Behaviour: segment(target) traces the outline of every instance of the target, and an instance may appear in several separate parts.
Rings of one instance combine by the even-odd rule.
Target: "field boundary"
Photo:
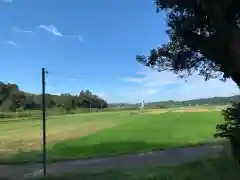
[[[112,169],[125,168],[152,167],[157,166],[176,165],[200,159],[207,158],[213,158],[223,154],[224,152],[223,150],[225,146],[219,142],[212,143],[197,145],[199,146],[192,146],[166,149],[161,151],[156,151],[143,154],[127,154],[115,156],[107,157],[98,157],[98,158],[67,161],[61,162],[52,163],[48,164],[48,175],[52,175],[57,176],[62,175],[67,173],[82,172],[99,172],[108,170]],[[0,178],[11,179],[22,179],[31,177],[42,176],[42,164],[38,164],[31,165],[10,165],[0,166]],[[114,163],[118,161],[120,163]]]
[[[13,118],[4,118],[0,119],[0,123],[3,122],[7,122],[11,121],[14,122],[24,120],[41,120],[42,117],[41,116],[39,117],[27,117]],[[59,117],[71,116],[80,115],[84,113],[78,113],[76,114],[67,114],[52,116],[46,116],[46,120],[48,118],[54,118],[52,119]]]
[[[145,112],[139,112],[142,110],[136,109],[127,110],[113,111],[94,112],[81,113],[65,114],[54,115],[52,116],[47,116],[47,118],[55,118],[65,116],[69,116],[88,115],[95,115],[99,113],[102,114],[102,113],[107,114],[109,114],[119,112],[120,114],[128,112],[133,112],[138,114],[143,114],[151,112],[151,110],[156,111],[156,110],[163,111],[165,112],[159,112],[161,115],[161,113],[172,112],[176,113],[176,112],[207,112],[218,111],[222,108],[214,108],[210,106],[208,107],[203,106],[195,107],[190,107],[186,106],[186,107],[171,108],[161,109],[162,108],[156,109],[147,109],[149,108],[143,109],[147,111]],[[29,117],[9,118],[0,118],[0,124],[1,122],[10,121],[17,121],[26,120],[41,119],[41,112],[39,117],[35,116]],[[202,109],[199,111],[198,110],[198,109]],[[154,112],[153,114],[155,114]],[[156,114],[158,114],[157,112]]]
[[[228,144],[228,141],[226,140],[217,140],[213,141],[209,141],[192,144],[180,145],[175,147],[171,147],[165,148],[154,149],[151,151],[144,151],[137,153],[123,153],[111,154],[99,156],[94,156],[78,158],[67,158],[57,159],[53,159],[47,162],[48,164],[59,163],[69,162],[80,161],[95,159],[105,158],[118,157],[124,155],[128,155],[145,154],[152,153],[162,151],[178,150],[186,148],[196,147],[209,146],[223,146]],[[19,161],[21,162],[15,161],[9,161],[3,162],[5,161],[0,161],[0,166],[5,165],[34,165],[42,163],[42,161],[29,162],[28,160],[24,161]]]

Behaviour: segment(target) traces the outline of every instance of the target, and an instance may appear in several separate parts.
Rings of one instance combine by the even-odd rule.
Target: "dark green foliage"
[[[19,108],[20,108],[25,105],[25,94],[23,92],[17,91],[18,92],[14,92],[13,95],[12,93],[10,97],[12,101],[12,105],[11,106],[12,110],[10,111],[15,111]]]
[[[239,52],[240,36],[239,22],[240,20],[240,0],[234,0],[226,1],[208,0],[156,0],[157,9],[167,13],[167,20],[168,26],[167,33],[170,39],[168,43],[161,46],[150,51],[150,56],[137,56],[137,60],[145,65],[155,69],[159,71],[163,71],[167,70],[172,71],[178,74],[182,77],[196,73],[205,77],[206,80],[213,78],[219,78],[224,80],[227,78],[232,78],[240,87],[240,56]]]
[[[218,133],[215,134],[216,137],[221,137],[229,139],[231,143],[232,154],[235,159],[240,162],[240,102],[236,102],[234,103],[233,103],[232,107],[227,108],[224,110],[222,110],[222,113],[224,117],[225,121],[223,124],[218,124],[216,128],[217,128]]]
[[[13,84],[5,84],[1,82],[0,83],[0,105],[1,111],[13,111],[13,112],[25,110],[39,110],[41,109],[42,95],[32,94],[26,93],[19,90],[17,85]],[[83,108],[96,108],[100,109],[105,108],[108,106],[106,101],[102,99],[96,95],[92,94],[90,91],[86,90],[87,91],[81,91],[79,95],[72,95],[67,93],[65,94],[58,95],[46,94],[46,107],[49,109],[59,107],[57,108],[62,108],[66,110],[67,114],[68,113],[72,110],[70,109]]]
[[[167,22],[168,26],[167,33],[170,39],[167,44],[151,50],[149,56],[137,56],[137,61],[158,71],[171,71],[183,77],[197,73],[202,76],[207,80],[214,78],[218,78],[222,80],[230,78],[240,87],[240,55],[239,51],[240,43],[240,0],[234,0],[220,1],[218,0],[156,0],[157,11],[164,11],[167,15]],[[220,132],[217,136],[229,138],[234,152],[238,152],[240,155],[240,133],[239,128],[240,120],[240,105],[238,103],[223,111],[226,123],[216,127]]]

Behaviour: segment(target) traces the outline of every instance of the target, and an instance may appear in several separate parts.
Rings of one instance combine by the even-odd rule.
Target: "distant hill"
[[[224,97],[220,97],[204,98],[188,100],[180,101],[175,101],[171,100],[167,101],[163,101],[155,102],[145,103],[145,107],[159,107],[163,108],[178,107],[182,107],[192,105],[192,106],[199,105],[199,106],[206,105],[225,105],[233,103],[231,102],[239,101],[240,99],[240,95],[234,95],[236,96]],[[136,104],[121,103],[115,104],[109,104],[109,107],[134,107],[139,106],[140,103]]]
[[[203,98],[190,100],[180,101],[175,101],[171,100],[169,101],[165,101],[155,102],[147,103],[146,106],[155,106],[172,107],[180,107],[192,105],[200,105],[198,106],[205,105],[226,105],[236,101],[239,101],[240,99],[240,95],[234,95],[236,96],[226,97],[221,97]]]

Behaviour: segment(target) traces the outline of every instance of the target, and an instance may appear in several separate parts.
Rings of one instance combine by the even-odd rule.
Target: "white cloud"
[[[79,35],[78,34],[77,38],[79,41],[84,42],[83,36]]]
[[[27,33],[35,35],[36,33],[30,30],[25,30],[18,27],[13,27],[12,30],[17,33]]]
[[[146,89],[144,93],[147,95],[151,95],[155,94],[160,90],[156,89]]]
[[[73,38],[79,41],[84,42],[83,36],[81,35],[64,35],[59,31],[58,30],[54,25],[47,25],[49,26],[43,25],[41,25],[36,28],[38,28],[43,29],[51,33],[55,36],[64,37],[62,36],[66,37]]]
[[[77,84],[79,84],[79,80],[68,81],[69,85],[67,86],[64,84],[59,83],[58,85],[54,82],[55,84],[53,88],[48,88],[48,92],[55,92],[59,94],[60,89],[64,92],[68,92],[72,94],[78,94],[81,89],[90,89],[93,93],[106,100],[110,103],[122,102],[129,103],[139,103],[143,100],[146,102],[160,101],[173,100],[186,100],[200,98],[205,98],[217,96],[229,96],[233,95],[240,94],[239,88],[236,85],[232,80],[228,80],[225,84],[217,79],[213,79],[206,82],[203,77],[196,75],[191,76],[187,78],[187,82],[171,72],[157,72],[150,69],[144,67],[141,71],[134,73],[132,77],[122,79],[117,82],[112,79],[113,83],[103,84],[99,86],[88,82],[82,81],[80,86],[77,87]]]
[[[175,83],[179,78],[175,75],[169,72],[161,72],[161,75],[159,72],[153,71],[155,70],[145,68],[144,71],[136,72],[136,74],[134,77],[130,77],[123,79],[125,80],[123,81],[136,83],[142,86],[149,87],[157,87],[163,85]]]
[[[118,95],[119,98],[124,99],[128,102],[139,102],[143,98],[146,102],[148,101],[179,100],[183,100],[199,98],[205,98],[217,96],[229,96],[233,95],[240,94],[239,88],[237,86],[233,81],[229,79],[226,83],[222,82],[217,79],[212,79],[206,82],[203,77],[196,75],[191,76],[185,79],[181,79],[176,75],[171,72],[157,72],[147,68],[144,68],[143,71],[136,72],[134,76],[123,79],[128,85],[122,93]]]
[[[145,80],[145,78],[139,77],[128,77],[130,78],[126,78],[125,81],[130,82],[139,83],[143,83]]]
[[[164,93],[165,97],[178,100],[182,100],[200,98],[208,97],[221,96],[230,96],[238,94],[240,94],[240,91],[236,84],[231,80],[229,80],[225,83],[220,81],[217,79],[212,79],[208,81],[203,81],[205,80],[201,77],[196,75],[196,76],[189,77],[187,82],[183,82],[179,83],[177,88],[170,89]]]
[[[17,46],[16,42],[12,41],[6,41],[6,42],[8,45]]]
[[[43,29],[53,34],[53,35],[62,37],[63,35],[64,34],[60,33],[54,25],[47,25],[49,26],[44,25],[40,25],[39,27],[38,25],[38,28]]]
[[[73,39],[77,40],[81,42],[84,42],[84,39],[82,35],[67,35],[67,37],[69,37]]]
[[[2,0],[7,3],[12,3],[12,0]]]
[[[142,101],[143,100],[147,101],[151,101],[155,100],[153,98],[154,96],[155,98],[159,91],[159,89],[142,87],[132,87],[127,86],[119,88],[118,89],[118,90],[114,92],[108,92],[109,94],[107,98],[106,99],[110,102],[118,102],[133,103],[137,103]]]
[[[102,92],[93,92],[93,94],[95,94],[99,97],[105,99],[107,98],[107,97],[106,93]]]

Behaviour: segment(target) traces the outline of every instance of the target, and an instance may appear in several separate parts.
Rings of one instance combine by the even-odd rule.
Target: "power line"
[[[45,70],[47,71],[47,75],[51,75],[57,77],[55,76],[60,77],[61,77],[69,79],[76,79],[84,81],[89,83],[93,85],[101,86],[102,88],[102,83],[104,80],[104,79],[96,81],[97,80],[93,81],[95,80],[90,80],[86,78],[70,74],[69,74],[65,72],[53,71]]]
[[[61,76],[67,78],[76,79],[87,80],[85,78],[77,76],[64,73],[63,72],[59,72],[47,71],[47,74],[57,76]]]

